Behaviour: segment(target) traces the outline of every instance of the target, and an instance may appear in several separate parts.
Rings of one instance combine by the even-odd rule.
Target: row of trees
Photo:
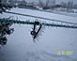
[[[48,8],[59,8],[60,7],[70,9],[77,9],[77,4],[73,4],[75,3],[73,1],[63,2],[57,4],[57,1],[55,0],[45,0],[47,1],[43,3],[43,1],[41,0],[39,0],[39,4],[41,7]]]
[[[2,0],[5,4],[5,2],[13,6],[15,5],[15,6],[27,8],[25,7],[31,7],[35,8],[36,6],[40,7],[44,9],[49,9],[58,8],[63,7],[61,8],[73,9],[73,8],[77,9],[77,4],[74,4],[73,1],[63,2],[62,2],[58,4],[56,2],[58,1],[54,0],[48,0],[44,1],[42,0],[38,0],[38,3],[34,2],[30,2],[30,3],[24,0],[18,1],[20,0]]]
[[[62,1],[60,5],[62,6],[62,7],[70,9],[77,8],[76,4],[73,3],[73,1],[68,1],[67,3],[63,2]]]

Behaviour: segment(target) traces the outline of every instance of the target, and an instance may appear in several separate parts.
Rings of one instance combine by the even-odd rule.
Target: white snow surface
[[[76,49],[77,43],[77,29],[73,29],[61,28],[49,27],[45,27],[43,26],[41,33],[40,31],[40,35],[36,40],[36,42],[33,42],[32,35],[31,37],[30,32],[33,26],[29,25],[23,25],[17,24],[13,24],[13,26],[11,26],[15,29],[14,33],[9,36],[6,37],[8,37],[8,41],[7,45],[0,49],[0,61],[77,61],[77,47]],[[15,8],[10,11],[24,14],[28,14],[38,16],[52,19],[65,21],[69,21],[75,23],[77,23],[77,17],[66,16],[64,15],[51,13],[45,12],[35,11],[37,10],[23,9]],[[6,17],[13,16],[14,19],[18,19],[22,21],[24,21],[28,20],[32,21],[36,20],[35,18],[22,16],[18,15],[3,13],[4,14],[0,14],[0,17]],[[73,54],[68,56],[64,55],[57,55],[58,52],[56,51],[64,51],[62,50],[73,51]],[[39,20],[42,22],[49,22],[48,20],[44,20],[38,19]],[[45,32],[42,32],[43,31]]]

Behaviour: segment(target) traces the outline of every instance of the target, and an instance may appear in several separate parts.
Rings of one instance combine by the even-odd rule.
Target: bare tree
[[[39,0],[39,6],[43,8],[44,9],[48,9],[49,7],[49,0],[47,0],[43,2],[44,1]]]
[[[49,4],[49,0],[46,0],[45,8],[46,6],[47,8]]]
[[[69,1],[67,4],[67,8],[70,9],[74,8],[73,7],[73,1]]]
[[[42,7],[44,6],[44,3],[40,0],[39,1],[39,6]]]

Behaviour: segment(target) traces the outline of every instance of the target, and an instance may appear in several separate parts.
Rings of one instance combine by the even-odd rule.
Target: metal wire
[[[10,23],[8,22],[15,24],[25,24],[34,25],[35,22],[25,21],[16,20],[3,18],[4,19],[0,19],[0,23],[4,23],[2,22],[6,23]],[[45,26],[57,27],[70,28],[77,29],[77,26],[69,25],[56,24],[44,23],[40,23]],[[38,23],[37,25],[39,25]]]

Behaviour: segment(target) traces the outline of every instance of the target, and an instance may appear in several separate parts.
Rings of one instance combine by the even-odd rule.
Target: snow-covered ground
[[[39,39],[35,41],[37,42],[34,43],[31,35],[30,36],[30,32],[33,26],[29,25],[25,25],[15,24],[11,27],[14,27],[15,30],[14,33],[9,36],[7,36],[8,38],[8,42],[6,46],[1,49],[0,50],[0,61],[77,61],[77,47],[76,49],[77,43],[77,29],[69,29],[63,28],[47,27],[43,27],[43,31],[45,32],[42,32],[40,36],[36,39]],[[77,23],[77,17],[65,16],[65,15],[50,13],[46,12],[42,12],[34,10],[26,9],[21,9],[15,8],[17,9],[12,9],[11,11],[20,13],[33,15],[43,17],[57,20],[68,21],[72,22]],[[30,21],[37,20],[35,18],[27,17],[16,15],[4,13],[2,14],[0,14],[0,17],[6,17],[13,16],[14,19],[20,19],[21,21],[30,20]],[[39,21],[44,22],[49,22],[51,21],[38,19]],[[65,51],[68,51],[67,55],[66,53],[64,54]],[[71,52],[71,53],[68,52],[72,51]]]
[[[35,6],[36,8],[37,9],[28,8],[26,9],[36,10],[40,11],[53,13],[58,14],[70,16],[77,17],[77,9],[68,9],[68,10],[65,8],[57,8],[44,10],[40,7],[39,6]]]
[[[57,14],[65,15],[70,16],[77,17],[77,9],[75,9],[69,10],[73,12],[70,12],[66,10],[65,11],[60,9],[50,10],[50,9],[46,11]]]

